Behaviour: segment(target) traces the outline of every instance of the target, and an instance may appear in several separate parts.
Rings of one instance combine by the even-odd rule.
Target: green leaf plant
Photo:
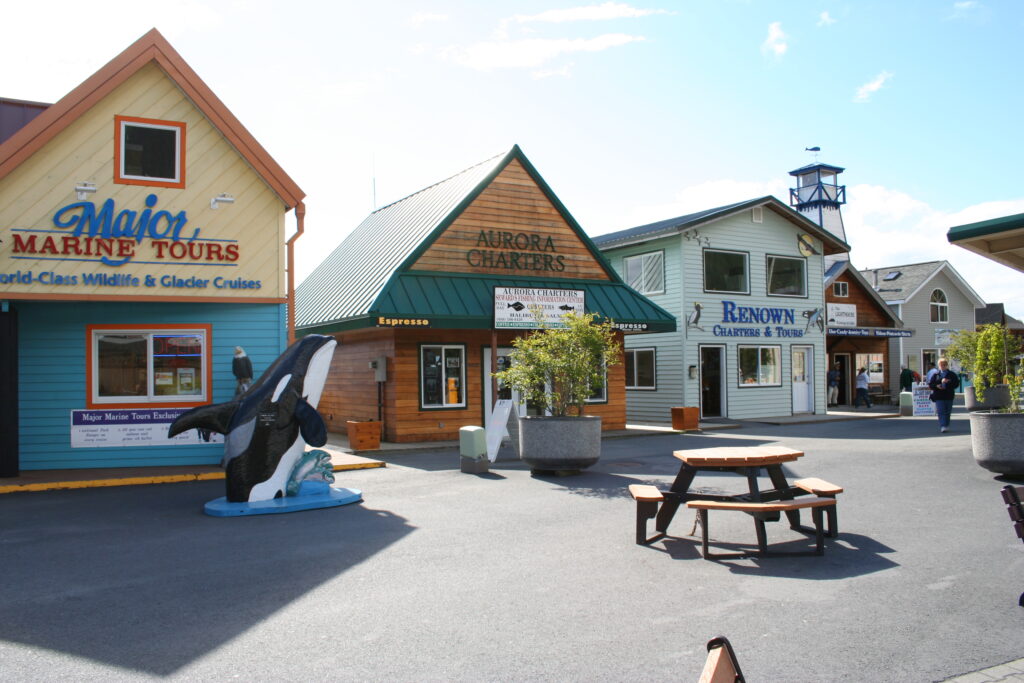
[[[1019,374],[1014,368],[1015,357],[1021,353],[1021,340],[1012,334],[1000,323],[983,324],[977,333],[976,347],[973,365],[975,394],[979,401],[984,401],[985,390],[999,384],[1009,384],[1012,405],[1011,412],[1019,412],[1019,393],[1021,386]]]
[[[539,329],[526,336],[515,339],[510,354],[510,366],[505,370],[494,374],[498,381],[520,393],[522,402],[530,402],[555,417],[583,416],[586,400],[605,383],[605,367],[622,362],[622,346],[617,340],[612,321],[597,323],[598,314],[580,314],[569,312],[562,316],[564,327],[552,327],[545,324],[539,310],[533,310]]]

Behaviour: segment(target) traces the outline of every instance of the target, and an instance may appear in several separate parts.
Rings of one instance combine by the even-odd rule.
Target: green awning
[[[390,281],[366,314],[303,329],[303,333],[326,333],[377,326],[392,327],[425,326],[444,329],[491,329],[493,322],[493,291],[495,286],[564,289],[585,291],[586,313],[597,313],[605,319],[611,319],[626,332],[671,332],[676,330],[676,322],[673,316],[621,282],[590,280],[469,275],[418,271],[399,274]]]

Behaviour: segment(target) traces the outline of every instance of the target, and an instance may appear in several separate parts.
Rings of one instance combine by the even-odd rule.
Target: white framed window
[[[90,407],[141,406],[194,406],[210,402],[211,365],[210,361],[211,325],[203,324],[194,326],[127,325],[123,326],[96,325],[88,326],[88,352],[87,381],[89,386],[88,403]]]
[[[833,283],[833,295],[837,297],[841,297],[845,298],[849,296],[848,283],[840,281]]]
[[[465,389],[465,345],[422,344],[420,348],[420,403],[422,409],[466,407]]]
[[[656,251],[637,255],[625,257],[623,261],[626,284],[643,295],[654,294],[661,294],[665,292],[664,251]]]
[[[181,188],[185,187],[185,123],[123,116],[115,116],[115,147],[114,182],[121,184]]]
[[[806,261],[802,258],[777,256],[767,255],[767,295],[772,296],[786,296],[807,297]]]
[[[705,249],[703,253],[704,263],[704,289],[708,292],[715,292],[749,294],[748,262],[749,258],[746,252]]]
[[[602,358],[602,372],[603,380],[600,386],[594,387],[589,398],[586,399],[585,403],[607,403],[607,365]]]
[[[944,292],[940,289],[934,289],[930,298],[930,320],[934,323],[943,323],[948,322],[948,301]]]
[[[781,346],[752,346],[738,345],[739,387],[773,386],[781,386]]]
[[[651,348],[625,349],[625,379],[626,389],[637,390],[656,390],[656,348]]]

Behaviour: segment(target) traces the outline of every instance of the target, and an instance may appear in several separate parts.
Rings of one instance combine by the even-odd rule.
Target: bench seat
[[[661,532],[652,537],[647,538],[647,520],[654,518],[657,514],[659,505],[664,499],[662,492],[655,486],[642,484],[632,484],[627,487],[630,494],[637,503],[636,516],[636,544],[641,545],[647,545],[664,536]]]
[[[833,496],[845,491],[842,487],[818,478],[811,477],[794,481],[795,486],[815,495],[820,496]]]
[[[833,509],[837,501],[833,497],[815,497],[776,501],[760,502],[708,500],[691,500],[686,502],[687,508],[697,509],[702,529],[702,557],[710,560],[708,528],[708,511],[713,510],[731,510],[749,513],[754,516],[758,545],[758,555],[768,555],[764,513],[785,512],[811,508],[815,532],[815,548],[813,554],[821,555],[824,551],[824,512],[826,508]]]

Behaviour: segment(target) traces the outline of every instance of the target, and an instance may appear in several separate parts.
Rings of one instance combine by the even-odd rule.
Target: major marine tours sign
[[[494,291],[494,329],[535,329],[539,327],[537,317],[538,311],[544,325],[553,328],[565,327],[562,317],[565,313],[574,312],[581,314],[585,313],[585,292],[581,290],[495,286]]]
[[[148,194],[141,207],[119,207],[111,197],[99,204],[91,201],[74,202],[56,209],[47,227],[9,227],[0,250],[8,265],[0,270],[0,285],[53,287],[71,293],[78,289],[94,292],[97,287],[112,291],[139,288],[146,290],[167,290],[177,294],[209,294],[218,296],[264,288],[261,277],[237,273],[242,255],[242,246],[238,240],[206,235],[203,228],[190,223],[186,210],[160,207],[157,194]],[[198,266],[211,269],[209,276],[169,274],[154,266]]]

